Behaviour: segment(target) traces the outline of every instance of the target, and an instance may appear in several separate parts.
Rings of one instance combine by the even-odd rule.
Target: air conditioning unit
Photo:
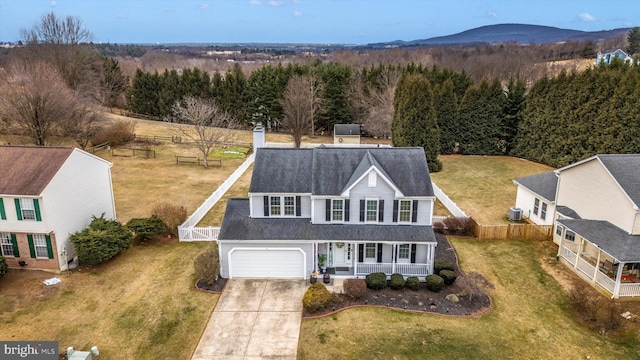
[[[518,221],[522,220],[522,209],[518,208],[510,208],[509,217],[510,220],[513,221]]]

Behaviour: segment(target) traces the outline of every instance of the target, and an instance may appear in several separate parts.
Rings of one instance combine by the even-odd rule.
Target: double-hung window
[[[557,224],[556,227],[556,235],[558,236],[562,236],[563,226],[559,224]]]
[[[295,216],[295,198],[292,196],[284,196],[283,200],[284,204],[284,215],[287,216]]]
[[[366,221],[369,222],[377,222],[378,220],[378,200],[366,200]]]
[[[565,235],[565,239],[569,241],[575,241],[575,233],[573,231],[567,230],[566,229]]]
[[[36,258],[49,258],[49,256],[46,236],[43,234],[33,234],[33,242]]]
[[[410,258],[410,245],[408,244],[400,244],[402,245],[398,245],[398,254],[397,259],[398,257],[398,262],[409,262]]]
[[[36,213],[34,204],[34,200],[32,199],[21,198],[19,202],[20,203],[20,207],[19,207],[21,214],[22,220],[36,220]]]
[[[0,254],[3,256],[8,257],[13,257],[15,256],[14,249],[14,245],[12,241],[11,234],[9,233],[0,233],[0,244],[1,250]]]
[[[341,199],[333,199],[332,202],[332,212],[331,219],[332,221],[336,221],[338,222],[343,221],[344,209],[344,201]]]
[[[412,201],[410,200],[400,200],[399,203],[398,216],[399,222],[411,222],[412,206]]]
[[[372,260],[376,258],[376,244],[374,243],[366,243],[365,246],[365,259],[367,259]]]
[[[537,198],[535,198],[534,203],[533,213],[537,215],[538,213],[540,200]]]
[[[271,208],[270,212],[271,216],[280,216],[281,214],[281,198],[276,196],[272,196],[271,198],[270,196],[270,208]]]
[[[542,206],[540,216],[542,220],[545,220],[546,216],[547,208],[547,203],[544,203],[543,201]]]

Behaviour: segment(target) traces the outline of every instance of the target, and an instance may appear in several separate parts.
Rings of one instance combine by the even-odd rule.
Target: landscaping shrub
[[[444,286],[444,282],[443,278],[438,275],[432,274],[425,277],[426,283],[427,289],[428,289],[434,292],[439,292]]]
[[[130,247],[134,236],[129,229],[120,223],[114,220],[108,220],[102,216],[98,218],[94,217],[90,225],[81,231],[71,235],[70,240],[75,246],[80,264],[87,265],[96,265],[112,258],[120,253],[121,251]]]
[[[419,278],[415,276],[410,276],[412,277],[408,277],[405,283],[405,286],[410,289],[416,291],[419,289]]]
[[[371,273],[367,275],[366,275],[365,279],[367,287],[371,289],[378,290],[385,288],[387,285],[387,281],[386,274],[382,272],[377,272],[375,273]]]
[[[434,232],[442,234],[446,233],[445,232],[445,226],[443,222],[439,222],[439,221],[433,223],[433,228]]]
[[[569,300],[575,313],[581,318],[598,328],[599,332],[603,335],[606,331],[615,330],[621,326],[623,319],[621,315],[622,311],[619,305],[610,299],[604,297],[586,284],[580,283],[574,285],[569,294]]]
[[[331,303],[333,297],[331,293],[327,290],[324,284],[320,283],[315,283],[308,288],[303,297],[303,305],[304,309],[311,313],[315,312],[325,307]]]
[[[391,275],[389,283],[389,287],[395,290],[398,290],[404,287],[405,281],[403,275],[398,273],[395,273]]]
[[[8,267],[5,259],[1,254],[0,256],[0,279],[2,279],[6,274],[8,270]]]
[[[440,260],[435,260],[434,263],[434,274],[439,274],[441,270],[446,270],[455,271],[455,268],[453,264],[449,262]]]
[[[457,277],[456,273],[455,272],[450,270],[444,269],[439,272],[439,276],[443,278],[445,285],[450,285],[454,283]]]
[[[459,217],[449,216],[442,221],[446,227],[449,234],[456,235],[473,236],[475,229],[475,221],[470,217]]]
[[[367,285],[364,279],[348,279],[343,282],[343,287],[345,295],[353,299],[359,299],[365,296],[367,292]]]
[[[94,146],[108,142],[112,146],[117,146],[125,144],[131,141],[135,138],[135,123],[130,121],[117,121],[99,129],[98,131],[91,140],[91,142]]]
[[[166,228],[164,222],[154,214],[150,218],[134,218],[127,222],[126,226],[135,234],[137,238],[142,239],[148,239],[154,236],[162,235],[166,233]]]
[[[177,237],[177,230],[178,226],[185,222],[187,218],[187,211],[185,207],[174,203],[162,202],[154,205],[151,213],[161,219],[164,223],[168,232],[173,235]]]
[[[195,273],[198,279],[202,281],[208,285],[214,284],[217,280],[219,276],[220,271],[219,269],[220,267],[218,251],[214,248],[208,248],[201,252],[194,260],[194,267]]]

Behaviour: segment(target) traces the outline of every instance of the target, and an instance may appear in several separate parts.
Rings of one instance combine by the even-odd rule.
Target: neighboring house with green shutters
[[[116,217],[110,170],[112,163],[77,148],[65,147],[0,146],[0,250],[10,268],[20,268],[56,271],[64,271],[77,264],[75,249],[69,239],[70,235],[83,229],[90,224],[93,216],[100,217],[103,213],[106,218],[112,219]]]

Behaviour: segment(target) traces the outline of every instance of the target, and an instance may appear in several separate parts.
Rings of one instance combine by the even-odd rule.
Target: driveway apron
[[[231,279],[227,284],[211,316],[191,360],[216,359],[262,359],[267,358],[292,359],[296,358],[302,311],[301,299],[306,289],[304,280],[275,280]]]

